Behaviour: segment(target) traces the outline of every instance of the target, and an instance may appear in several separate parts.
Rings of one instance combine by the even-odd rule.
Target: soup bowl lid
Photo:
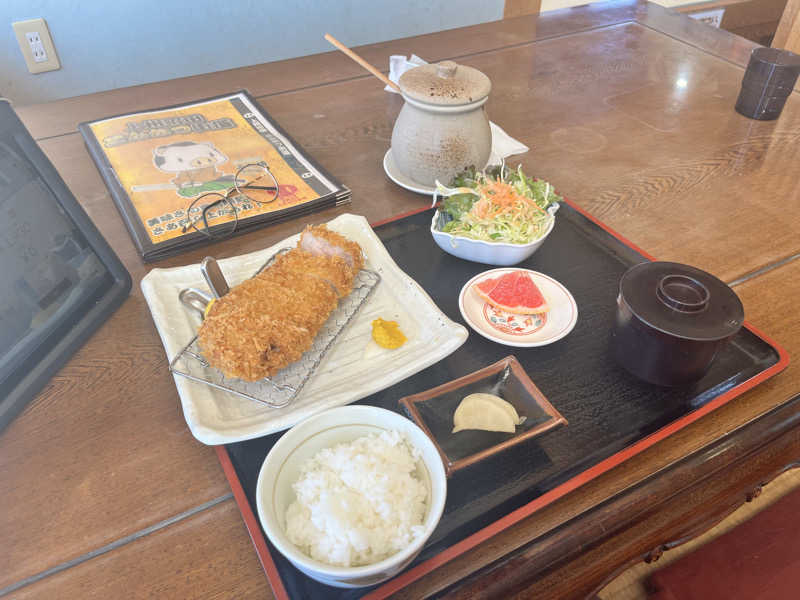
[[[683,339],[701,341],[713,341],[730,337],[740,329],[744,320],[744,312],[742,304],[735,292],[725,283],[711,274],[694,267],[678,263],[657,261],[641,263],[628,269],[620,281],[620,299],[625,302],[638,319],[656,330]]]

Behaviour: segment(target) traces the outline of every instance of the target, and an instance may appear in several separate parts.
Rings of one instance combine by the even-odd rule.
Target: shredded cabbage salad
[[[516,170],[510,170],[501,165],[485,171],[470,168],[456,176],[448,188],[437,181],[437,195],[444,197],[439,208],[453,218],[443,226],[442,231],[455,235],[477,240],[518,244],[527,244],[538,240],[544,235],[553,219],[561,197],[556,194],[549,183],[532,179],[523,173],[520,165]]]

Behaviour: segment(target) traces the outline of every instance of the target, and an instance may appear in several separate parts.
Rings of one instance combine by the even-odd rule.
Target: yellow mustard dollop
[[[382,347],[388,349],[395,349],[400,347],[408,340],[399,328],[399,324],[394,321],[386,321],[379,318],[372,321],[372,337],[377,344]]]

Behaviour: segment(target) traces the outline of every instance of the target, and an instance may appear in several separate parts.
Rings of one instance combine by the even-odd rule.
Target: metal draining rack
[[[311,347],[300,360],[281,370],[277,375],[255,382],[248,382],[234,378],[226,378],[218,369],[211,367],[202,355],[195,336],[170,362],[169,368],[172,373],[217,389],[225,391],[272,408],[282,408],[291,403],[301,391],[333,344],[374,290],[380,280],[380,274],[363,268],[355,278],[352,292],[341,300],[316,336]],[[187,289],[180,293],[181,301],[197,310],[202,310],[197,304],[197,298],[206,296],[197,290]],[[257,270],[256,275],[269,266],[275,258],[287,249],[274,255]],[[195,304],[183,300],[186,292],[192,294]]]

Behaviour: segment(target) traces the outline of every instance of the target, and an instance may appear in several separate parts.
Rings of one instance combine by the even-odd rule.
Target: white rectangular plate
[[[174,376],[186,421],[193,435],[205,444],[225,444],[262,436],[283,430],[320,411],[350,403],[397,383],[451,354],[467,340],[468,332],[463,326],[448,319],[420,286],[397,266],[364,217],[344,214],[326,224],[329,228],[342,234],[360,245],[366,257],[365,267],[379,273],[382,279],[373,293],[339,337],[299,395],[288,407],[272,409],[178,375]],[[141,286],[169,361],[195,336],[200,319],[179,302],[178,295],[183,288],[191,287],[208,290],[198,264],[169,269],[154,269],[142,279]],[[228,281],[232,286],[251,276],[273,254],[282,248],[295,246],[299,238],[298,233],[267,249],[218,261]],[[400,349],[384,350],[371,340],[371,322],[378,317],[397,321],[409,340]]]

